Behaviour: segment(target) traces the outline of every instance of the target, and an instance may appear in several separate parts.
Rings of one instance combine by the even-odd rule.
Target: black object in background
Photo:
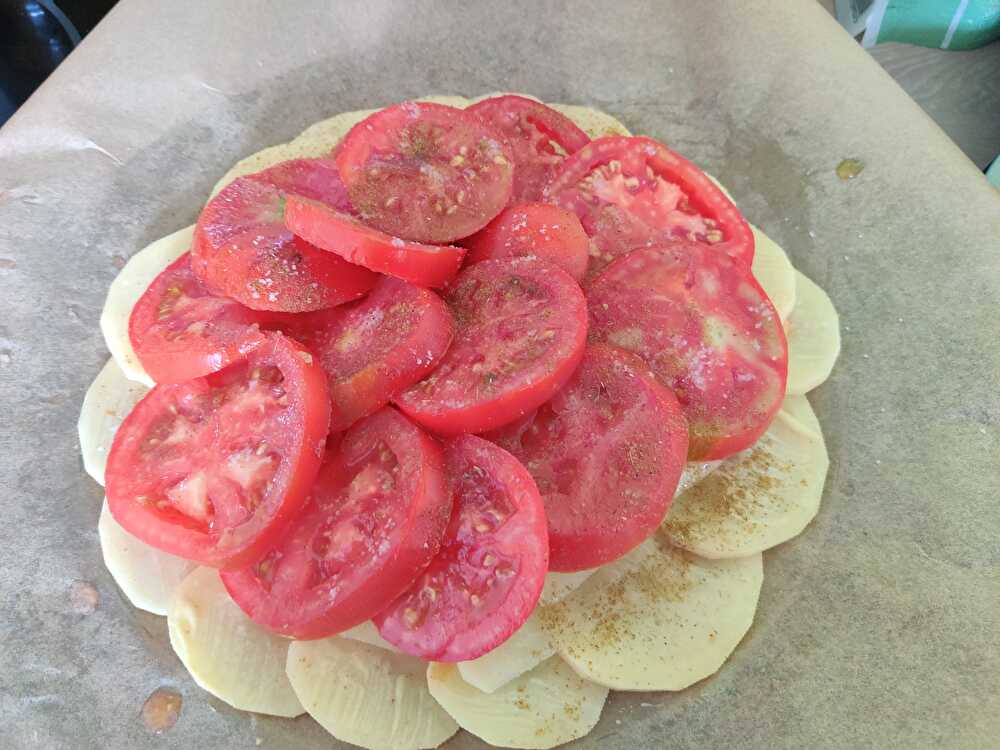
[[[115,4],[115,0],[0,0],[0,124],[6,121],[108,11]]]

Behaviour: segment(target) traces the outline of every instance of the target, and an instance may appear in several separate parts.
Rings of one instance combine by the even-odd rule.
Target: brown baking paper
[[[167,644],[165,620],[132,609],[102,565],[96,529],[102,491],[82,470],[75,429],[82,394],[108,355],[97,326],[105,291],[124,260],[152,240],[192,222],[215,180],[242,155],[290,138],[320,117],[426,94],[513,90],[604,109],[635,131],[662,139],[721,179],[750,218],[786,248],[796,265],[828,290],[842,316],[844,352],[831,379],[810,396],[825,430],[832,462],[822,510],[805,534],[765,555],[765,585],[754,627],[719,674],[679,694],[614,694],[596,730],[575,745],[581,748],[988,748],[1000,743],[1000,198],[968,160],[827,15],[813,2],[388,2],[124,0],[0,133],[0,748],[331,748],[339,745],[312,721],[271,719],[231,709],[195,686]],[[157,738],[145,729],[140,713],[145,697],[165,685],[184,699],[176,725]],[[835,170],[846,157],[860,160],[864,171],[845,181]],[[462,732],[448,748],[483,746]]]

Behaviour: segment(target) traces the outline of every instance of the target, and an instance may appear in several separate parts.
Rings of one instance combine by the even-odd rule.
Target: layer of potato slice
[[[426,677],[427,662],[361,642],[335,636],[320,640],[292,642],[288,650],[287,675],[306,711],[325,729],[339,740],[373,750],[413,750],[438,747],[457,731],[458,725],[429,693]]]
[[[285,666],[290,641],[273,634],[254,624],[231,599],[214,568],[197,567],[176,588],[168,612],[168,632],[172,647],[198,686],[238,709],[292,718],[302,713],[303,709],[286,675]]]
[[[382,638],[377,628],[373,622],[369,620],[338,634],[341,637],[357,641],[398,653],[400,652],[394,645]]]
[[[829,297],[820,287],[800,272],[796,270],[796,302],[785,326],[788,339],[789,364],[786,392],[791,395],[802,395],[822,384],[830,375],[840,351],[841,343],[838,314]]]
[[[157,615],[166,615],[175,589],[186,576],[196,567],[194,563],[161,551],[132,536],[113,518],[105,500],[100,514],[98,529],[103,559],[108,570],[121,590],[134,606]]]
[[[661,529],[670,543],[709,558],[741,557],[771,548],[798,535],[818,513],[829,462],[822,434],[814,427],[815,417],[804,421],[795,417],[787,407],[782,409],[764,435],[754,446],[727,460],[710,476],[675,499]],[[804,396],[789,396],[785,402],[797,402],[793,408],[811,410]]]
[[[592,139],[609,136],[629,136],[632,134],[627,127],[617,119],[606,113],[589,107],[570,104],[555,103],[547,105],[563,114],[571,120]]]
[[[78,422],[78,433],[83,463],[87,473],[103,486],[108,455],[115,433],[122,422],[135,405],[149,390],[144,384],[128,379],[113,357],[105,365],[95,378],[84,397]]]
[[[539,607],[555,603],[563,599],[582,585],[598,569],[594,568],[585,570],[565,573],[557,572],[551,572],[547,573],[542,591],[539,600]]]
[[[554,656],[492,693],[482,692],[463,680],[460,671],[455,665],[433,663],[427,669],[427,679],[431,694],[458,723],[464,729],[494,746],[516,748],[551,748],[585,735],[598,723],[609,689],[582,678],[558,657]]]
[[[509,639],[493,650],[474,660],[459,662],[457,666],[463,680],[483,693],[492,693],[549,658],[555,653],[555,646],[540,624],[540,606]]]
[[[755,239],[755,252],[752,264],[752,273],[769,297],[782,320],[787,320],[795,307],[797,286],[795,269],[784,250],[761,230],[754,225],[750,225]]]
[[[131,257],[111,283],[100,320],[100,324],[107,347],[126,377],[152,387],[154,381],[144,370],[133,349],[128,334],[128,325],[132,308],[156,276],[181,255],[189,249],[194,227],[190,226],[175,232],[152,243]]]
[[[616,690],[681,690],[717,671],[751,626],[763,578],[761,554],[731,560],[708,560],[672,546],[658,533],[621,559],[602,568],[575,593],[562,602],[544,610],[541,624],[556,644],[558,652],[581,676]]]

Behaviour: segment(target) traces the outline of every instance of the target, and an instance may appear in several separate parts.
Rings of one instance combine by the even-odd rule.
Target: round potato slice
[[[356,641],[335,636],[321,640],[292,642],[288,650],[287,674],[306,711],[325,729],[339,740],[373,750],[412,750],[437,747],[454,734],[459,727],[430,694],[426,679],[426,661]]]
[[[459,669],[450,664],[433,663],[427,669],[427,679],[431,694],[458,723],[461,727],[494,746],[516,748],[552,748],[585,735],[597,724],[609,690],[580,677],[558,657],[553,657],[490,694],[482,692],[463,680]]]
[[[196,567],[194,563],[158,550],[135,538],[122,528],[112,516],[105,501],[99,517],[98,530],[105,565],[119,587],[133,606],[157,615],[166,615],[175,589],[186,576]]]
[[[727,460],[709,477],[675,499],[660,530],[672,544],[707,558],[719,559],[745,556],[771,548],[799,535],[818,512],[829,462],[824,442],[813,417],[804,423],[783,407],[764,435],[749,449]],[[785,400],[805,401],[796,408],[811,410],[804,396],[792,396]]]
[[[795,270],[785,251],[758,228],[751,224],[755,242],[755,252],[752,264],[752,273],[769,297],[782,320],[787,320],[795,307],[797,286]]]
[[[492,693],[512,680],[533,669],[555,653],[555,647],[548,635],[540,625],[538,609],[509,639],[493,650],[476,659],[457,663],[462,679],[471,686],[485,693]]]
[[[128,379],[113,357],[105,365],[92,383],[84,397],[78,422],[78,432],[83,463],[87,473],[103,486],[108,453],[115,434],[124,419],[136,404],[149,390],[144,384]]]
[[[189,248],[193,234],[194,226],[188,226],[152,243],[131,257],[111,283],[100,320],[100,326],[108,349],[126,377],[152,387],[154,382],[141,365],[129,339],[128,326],[132,308],[155,277]]]
[[[841,344],[838,315],[829,297],[821,288],[800,272],[796,271],[796,303],[785,325],[788,342],[788,375],[786,391],[790,395],[802,395],[819,386],[829,377],[840,351]]]
[[[592,139],[608,136],[629,136],[632,134],[625,125],[615,118],[608,114],[592,108],[584,106],[569,104],[556,103],[547,105],[570,119]]]
[[[205,690],[238,709],[292,718],[304,712],[285,672],[286,658],[290,641],[275,635],[254,624],[230,598],[214,568],[198,567],[187,576],[176,589],[168,613],[168,632],[172,647],[197,684]]]
[[[698,483],[702,481],[713,472],[723,462],[716,460],[717,461],[699,462],[689,462],[687,463],[679,481],[677,489],[675,493],[675,498]]]
[[[377,627],[373,622],[369,620],[338,634],[341,637],[357,641],[388,650],[397,653],[401,653],[394,645],[384,639],[379,633]]]
[[[738,559],[712,561],[671,546],[658,533],[621,559],[602,568],[572,596],[542,612],[542,625],[556,643],[558,653],[583,677],[616,690],[681,690],[717,671],[751,626],[763,578],[761,554]]]
[[[539,599],[539,606],[545,606],[560,601],[578,588],[592,575],[596,572],[596,568],[572,572],[549,572],[546,576],[542,592]]]

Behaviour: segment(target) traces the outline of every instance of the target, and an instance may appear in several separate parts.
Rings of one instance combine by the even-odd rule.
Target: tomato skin
[[[372,271],[347,262],[338,255],[325,252],[293,234],[283,224],[283,203],[288,196],[298,196],[322,202],[337,210],[351,210],[345,191],[332,159],[300,159],[282,163],[261,172],[237,178],[209,201],[198,218],[191,250],[192,268],[203,284],[215,294],[229,297],[252,309],[295,313],[327,308],[360,298],[373,286],[378,277]]]
[[[591,278],[610,262],[635,248],[675,240],[691,240],[710,245],[749,268],[754,254],[754,239],[748,224],[732,201],[695,165],[656,141],[645,137],[612,136],[595,140],[565,160],[556,176],[545,188],[544,199],[576,213],[595,244],[588,273]]]
[[[134,306],[129,321],[129,339],[144,369],[158,383],[174,383],[209,374],[233,364],[266,340],[260,328],[267,317],[228,298],[217,297],[209,292],[192,272],[189,253],[185,253],[167,268],[153,281]]]
[[[439,287],[451,280],[459,270],[466,250],[455,246],[437,246],[405,241],[367,226],[348,214],[333,210],[320,202],[289,196],[285,202],[284,223],[295,235],[322,249],[335,254],[354,264],[374,271],[388,274],[420,286]]]
[[[428,660],[452,662],[476,658],[500,645],[522,625],[536,606],[548,567],[548,543],[544,507],[534,482],[523,466],[510,454],[490,442],[469,434],[448,440],[445,447],[450,490],[453,497],[453,510],[439,553],[407,591],[373,619],[383,637],[405,653]]]
[[[423,243],[443,244],[469,236],[483,227],[508,203],[511,194],[514,168],[509,148],[477,117],[460,109],[423,102],[405,102],[378,111],[353,127],[335,154],[336,162],[356,212],[365,223],[392,236]]]
[[[752,445],[764,432],[780,408],[787,378],[787,344],[778,313],[748,268],[702,243],[678,242],[636,250],[612,263],[592,282],[588,290],[591,341],[607,343],[634,352],[647,363],[659,381],[676,395],[690,424],[689,460],[709,461],[724,458]]]
[[[452,509],[440,444],[392,408],[385,408],[354,426],[336,448],[329,451],[306,508],[272,550],[251,566],[221,574],[223,582],[233,599],[253,621],[279,634],[302,639],[324,638],[370,619],[406,590],[437,553]]]
[[[515,204],[540,200],[545,185],[550,181],[567,154],[572,154],[590,142],[589,137],[567,117],[538,101],[515,95],[505,95],[486,99],[469,106],[466,111],[477,115],[507,141],[513,155],[515,167],[511,202]]]
[[[319,467],[329,423],[329,399],[325,377],[314,357],[297,343],[272,333],[264,343],[249,353],[246,360],[219,372],[180,383],[155,386],[131,412],[117,432],[109,454],[106,487],[109,508],[116,521],[137,538],[161,550],[211,567],[239,568],[258,558],[300,512]],[[267,480],[249,484],[260,472]]]
[[[685,465],[688,447],[688,426],[675,396],[658,382],[643,361],[632,353],[600,344],[589,347],[579,368],[564,388],[526,420],[485,435],[520,459],[535,479],[546,506],[550,551],[549,570],[569,572],[595,568],[620,558],[652,534],[665,517]]]
[[[439,365],[426,379],[405,390],[394,400],[406,414],[435,433],[443,435],[489,431],[517,419],[548,400],[569,379],[583,355],[586,338],[586,302],[578,285],[561,269],[533,258],[487,260],[465,269],[449,287],[446,298],[456,323],[455,339]]]
[[[578,282],[583,278],[588,267],[590,242],[578,218],[571,212],[553,205],[538,203],[526,203],[508,207],[481,231],[462,241],[468,249],[467,264],[471,265],[487,259],[517,257],[536,257],[560,267]]]

